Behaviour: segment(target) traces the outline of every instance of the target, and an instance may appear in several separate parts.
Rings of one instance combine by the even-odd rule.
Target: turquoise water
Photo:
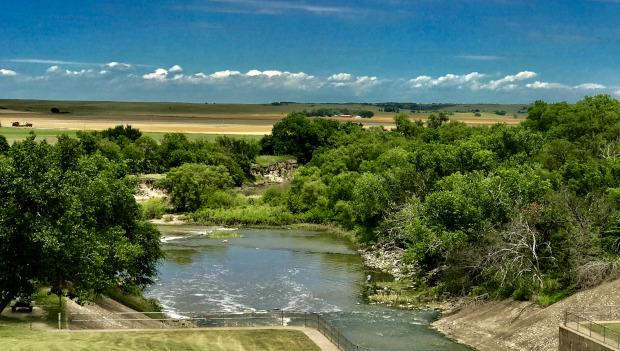
[[[157,298],[162,304],[167,312],[173,315],[188,311],[249,311],[275,309],[322,312],[353,342],[377,351],[432,350],[469,350],[465,346],[455,343],[429,327],[429,323],[437,317],[435,311],[410,311],[391,309],[381,306],[365,304],[361,297],[361,288],[367,273],[360,258],[348,242],[334,238],[328,234],[297,230],[263,229],[242,229],[237,231],[243,237],[227,239],[227,243],[220,239],[209,239],[204,235],[210,227],[194,226],[160,226],[167,258],[160,263],[158,280],[147,292],[147,296]]]

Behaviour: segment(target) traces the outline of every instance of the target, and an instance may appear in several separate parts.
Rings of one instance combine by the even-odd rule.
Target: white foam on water
[[[171,236],[167,237],[165,236],[160,238],[160,241],[164,243],[168,243],[168,242],[184,238],[184,236]]]

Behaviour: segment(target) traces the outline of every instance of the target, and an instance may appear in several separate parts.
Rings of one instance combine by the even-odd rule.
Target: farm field
[[[366,104],[258,104],[205,104],[142,102],[138,103],[128,102],[41,101],[37,100],[0,100],[0,124],[5,127],[16,121],[22,123],[29,122],[33,124],[34,129],[47,131],[37,132],[38,135],[51,138],[59,132],[50,130],[101,130],[121,124],[129,124],[145,132],[159,133],[176,132],[196,134],[263,135],[270,133],[273,125],[291,112],[324,108],[330,109],[369,110],[375,112],[375,117],[368,119],[357,119],[334,116],[334,120],[362,122],[367,127],[376,126],[393,127],[393,118],[396,113],[383,111],[377,106]],[[473,125],[492,125],[497,123],[518,124],[525,115],[513,112],[522,109],[522,105],[454,105],[439,109],[451,113],[450,119]],[[417,112],[412,115],[412,119],[426,120],[430,112]],[[492,111],[504,110],[509,115],[499,116]],[[462,111],[480,110],[480,116],[475,116],[473,112]],[[50,113],[51,108],[57,108],[61,113]],[[8,139],[11,132],[1,129]],[[16,139],[20,132],[15,132]]]
[[[186,330],[158,331],[119,331],[101,332],[87,331],[73,332],[32,330],[0,327],[0,349],[6,351],[20,351],[35,350],[44,351],[59,350],[70,351],[74,350],[109,351],[176,350],[244,351],[286,351],[290,350],[309,351],[320,351],[319,347],[315,344],[301,331],[292,330],[210,330],[190,331]]]

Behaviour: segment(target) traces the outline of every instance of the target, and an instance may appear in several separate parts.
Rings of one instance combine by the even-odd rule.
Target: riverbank
[[[463,304],[451,310],[445,311],[442,317],[432,324],[437,330],[465,344],[473,347],[480,351],[516,351],[521,350],[554,351],[558,349],[558,327],[563,321],[565,310],[574,310],[587,309],[593,306],[620,306],[620,278],[603,284],[594,288],[579,292],[563,300],[544,308],[528,301],[517,301],[511,300],[472,302]]]

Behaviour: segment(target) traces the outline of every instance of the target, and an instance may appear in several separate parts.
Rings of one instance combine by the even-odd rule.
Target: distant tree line
[[[335,108],[317,108],[319,109],[308,110],[304,110],[299,112],[307,117],[332,117],[338,115],[344,115],[359,116],[363,118],[370,118],[374,116],[374,112],[369,110],[351,110],[347,108],[333,109]]]

